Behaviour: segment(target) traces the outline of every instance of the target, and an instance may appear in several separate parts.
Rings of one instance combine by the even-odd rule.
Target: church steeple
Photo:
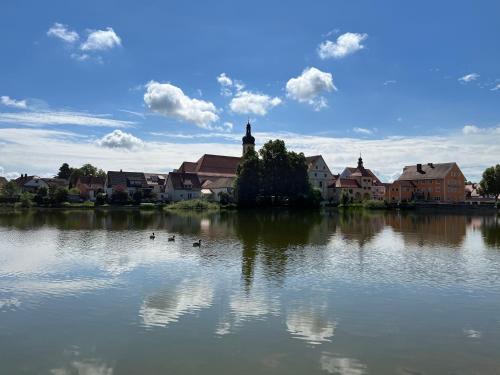
[[[360,169],[364,168],[363,165],[363,161],[360,153],[360,156],[358,160],[358,169]]]
[[[252,136],[251,131],[251,125],[249,121],[248,120],[246,127],[246,132],[245,136],[242,138],[243,152],[243,156],[250,149],[254,150],[255,146],[255,138]]]

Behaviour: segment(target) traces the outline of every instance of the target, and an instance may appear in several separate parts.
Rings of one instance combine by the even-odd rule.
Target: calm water
[[[88,375],[143,374],[500,374],[500,220],[492,216],[481,216],[380,213],[294,213],[284,212],[163,215],[155,212],[96,212],[0,214],[0,374],[83,374]],[[202,248],[192,248],[192,241],[202,238]],[[175,243],[167,241],[167,235],[177,235]],[[155,240],[148,239],[152,230],[158,235]]]

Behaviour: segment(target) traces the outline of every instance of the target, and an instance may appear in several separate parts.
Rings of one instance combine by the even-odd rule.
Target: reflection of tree
[[[493,247],[500,248],[500,222],[498,217],[487,217],[489,218],[484,218],[481,227],[481,231],[483,238],[485,242],[488,246]]]
[[[449,246],[460,246],[464,239],[466,234],[466,229],[469,219],[466,215],[437,214],[417,213],[405,213],[397,215],[388,215],[385,222],[396,231],[401,233],[406,243],[422,246],[439,244]]]
[[[339,212],[339,225],[342,236],[345,239],[357,241],[360,248],[361,248],[372,239],[384,228],[384,215],[379,212],[374,212],[362,210],[343,210]]]
[[[258,256],[261,257],[264,270],[268,277],[278,280],[283,278],[290,254],[288,252],[291,247],[303,247],[310,243],[311,229],[322,222],[322,215],[316,211],[270,210],[262,211],[246,210],[236,213],[235,231],[241,241],[243,249],[242,256],[242,275],[247,291],[250,289]]]

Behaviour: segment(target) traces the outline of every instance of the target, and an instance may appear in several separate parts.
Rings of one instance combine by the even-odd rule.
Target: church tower
[[[254,150],[255,148],[255,138],[252,136],[251,131],[251,126],[249,122],[248,122],[246,126],[246,135],[242,138],[243,152],[243,156],[250,149]]]

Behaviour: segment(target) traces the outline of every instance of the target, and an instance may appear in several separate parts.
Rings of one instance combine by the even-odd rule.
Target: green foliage
[[[93,207],[95,206],[94,202],[90,201],[86,201],[81,204],[85,207]]]
[[[58,187],[55,191],[53,195],[53,200],[56,201],[54,202],[59,204],[67,201],[68,199],[68,189],[64,187]]]
[[[70,177],[74,169],[69,166],[68,163],[63,163],[59,169],[59,171],[56,177],[58,178],[67,179],[67,181]]]
[[[194,199],[192,200],[187,200],[176,202],[171,204],[166,207],[167,210],[202,210],[219,209],[219,205],[215,203],[200,199]]]
[[[349,196],[347,192],[343,190],[341,194],[340,200],[340,204],[342,204],[344,206],[348,206],[350,202],[350,200]]]
[[[495,202],[500,194],[500,163],[495,166],[489,167],[483,172],[482,179],[480,182],[480,190],[483,195],[493,195],[495,198]]]
[[[100,206],[105,204],[106,202],[106,195],[103,193],[98,193],[96,197],[95,204],[95,206]]]
[[[321,196],[314,192],[309,183],[306,158],[302,153],[288,152],[283,140],[273,140],[266,143],[259,151],[260,159],[255,151],[249,150],[244,156],[238,168],[235,188],[237,201],[239,206],[253,206],[257,204],[283,204],[299,206],[308,205],[316,205],[321,200]]]
[[[129,199],[129,196],[127,192],[126,191],[118,190],[114,190],[111,196],[111,202],[115,204],[124,204],[128,203]]]
[[[154,203],[141,203],[140,205],[140,209],[143,210],[152,210],[156,208],[154,207],[156,207]]]
[[[140,205],[143,197],[142,191],[138,190],[136,190],[133,194],[132,198],[135,205]]]
[[[5,184],[1,192],[4,197],[10,198],[14,198],[18,196],[20,192],[20,190],[15,182],[11,180]]]
[[[227,205],[231,203],[232,203],[232,199],[231,195],[225,192],[220,192],[218,193],[219,203],[222,205]]]
[[[34,204],[32,202],[33,198],[33,194],[32,194],[28,192],[25,192],[20,195],[19,203],[20,202],[21,207],[25,208],[29,208],[30,207]]]
[[[257,154],[253,149],[249,149],[243,157],[237,169],[237,177],[235,183],[235,194],[238,204],[242,206],[250,206],[255,205],[260,188],[261,176],[261,164]]]
[[[80,195],[80,191],[76,188],[72,188],[69,190],[69,194],[74,195]]]
[[[101,169],[99,169],[91,164],[87,163],[82,166],[83,167],[77,168],[70,168],[71,172],[69,179],[70,184],[71,186],[75,186],[78,179],[78,178],[83,176],[100,177],[105,178],[106,176],[106,172]]]
[[[363,208],[370,209],[383,209],[387,208],[385,203],[384,201],[376,200],[366,200],[362,202]]]

